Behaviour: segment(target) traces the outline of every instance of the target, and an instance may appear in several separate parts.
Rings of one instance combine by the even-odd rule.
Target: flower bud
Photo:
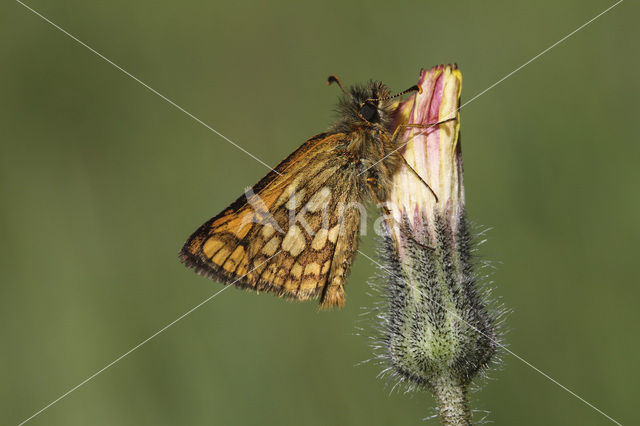
[[[400,127],[399,145],[407,144],[401,151],[407,161],[394,176],[387,207],[392,219],[386,223],[390,234],[383,239],[384,274],[386,302],[385,312],[381,315],[384,336],[380,347],[391,368],[401,380],[419,388],[427,388],[434,393],[439,405],[439,414],[444,424],[469,424],[471,418],[466,399],[467,388],[474,376],[488,365],[497,347],[495,322],[476,286],[472,265],[470,233],[466,219],[460,137],[459,101],[462,79],[460,71],[454,66],[437,66],[422,72],[418,83],[422,90],[400,105],[397,110],[396,126],[412,123],[423,127]]]

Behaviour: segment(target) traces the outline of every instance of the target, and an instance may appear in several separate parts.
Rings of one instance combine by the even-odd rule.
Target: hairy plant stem
[[[455,384],[453,380],[447,380],[435,384],[433,391],[438,402],[438,415],[443,425],[448,426],[458,426],[471,425],[471,415],[467,395],[467,388],[465,385]]]

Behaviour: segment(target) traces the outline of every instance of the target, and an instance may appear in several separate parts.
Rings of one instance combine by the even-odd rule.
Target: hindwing
[[[281,296],[303,300],[320,297],[322,306],[342,306],[344,302],[344,283],[357,246],[362,204],[358,164],[348,153],[349,133],[331,133],[319,135],[307,141],[266,176],[222,212],[205,223],[193,233],[180,252],[182,261],[202,275],[229,284],[258,291],[269,291]]]

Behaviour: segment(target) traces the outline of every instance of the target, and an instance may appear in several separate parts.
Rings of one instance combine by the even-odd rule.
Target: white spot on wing
[[[304,250],[306,243],[305,238],[301,230],[297,225],[293,225],[288,231],[284,238],[282,242],[282,249],[289,252],[291,255],[296,256]]]
[[[321,250],[325,245],[327,238],[328,234],[328,230],[326,228],[322,228],[317,232],[312,241],[311,245],[313,249],[317,250]]]
[[[276,236],[275,236],[269,240],[263,247],[261,251],[267,256],[271,256],[275,253],[278,248],[280,244],[280,239]]]
[[[325,186],[316,192],[306,204],[306,210],[311,212],[315,212],[327,205],[331,198],[331,190]]]
[[[275,231],[275,228],[270,224],[265,224],[262,229],[262,236],[266,239],[267,239],[272,236]]]
[[[286,204],[288,209],[294,211],[299,207],[302,202],[305,193],[305,189],[304,188],[299,191],[292,194]]]
[[[333,229],[332,227],[328,234],[328,238],[331,242],[336,243],[338,236],[338,235],[340,228],[340,224],[338,224],[333,227]]]

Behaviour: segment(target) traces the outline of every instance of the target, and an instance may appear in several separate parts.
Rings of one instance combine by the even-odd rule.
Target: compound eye
[[[373,122],[377,121],[378,115],[378,110],[376,106],[369,102],[366,102],[365,104],[360,107],[360,113],[364,119],[368,121],[369,122]]]

